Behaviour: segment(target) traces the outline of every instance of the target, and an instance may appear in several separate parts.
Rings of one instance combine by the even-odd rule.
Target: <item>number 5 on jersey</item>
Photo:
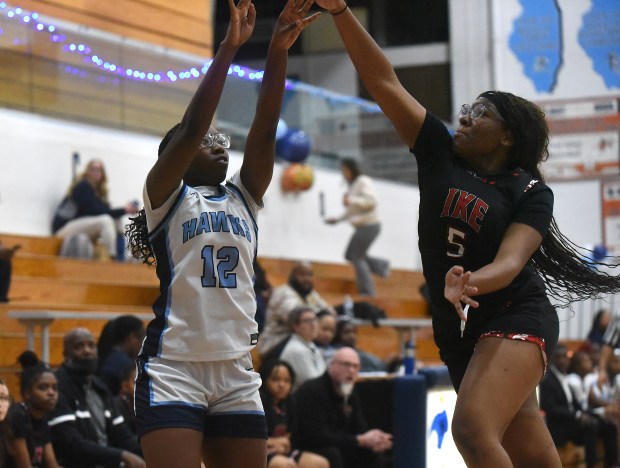
[[[458,258],[463,256],[465,248],[463,243],[465,239],[466,234],[464,232],[452,227],[448,227],[448,237],[447,241],[448,243],[447,256],[449,257]]]

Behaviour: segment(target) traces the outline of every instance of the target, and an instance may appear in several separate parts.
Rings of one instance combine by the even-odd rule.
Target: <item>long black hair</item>
[[[125,227],[125,234],[127,241],[127,249],[132,256],[137,259],[141,259],[143,263],[152,266],[156,266],[156,258],[151,244],[149,240],[149,236],[147,224],[145,210],[141,209],[134,217],[130,217],[130,222]],[[160,156],[172,138],[180,127],[181,123],[176,123],[166,134],[161,141],[158,148],[158,156]]]
[[[559,307],[568,307],[573,302],[620,292],[620,278],[598,270],[597,266],[616,267],[596,260],[594,252],[584,255],[588,250],[577,245],[561,233],[554,218],[552,218],[549,229],[539,248],[528,262],[544,280],[548,287],[548,294],[555,299]],[[492,102],[504,120],[504,125],[513,135],[513,144],[508,151],[512,166],[521,168],[541,182],[545,181],[539,167],[549,156],[548,146],[549,142],[548,127],[543,110],[532,102],[507,92],[487,91],[479,96]]]
[[[141,332],[144,328],[144,323],[139,318],[132,315],[121,315],[109,321],[105,324],[99,337],[97,345],[98,361],[99,367],[103,366],[108,356],[115,346],[122,344],[132,333],[137,334]]]

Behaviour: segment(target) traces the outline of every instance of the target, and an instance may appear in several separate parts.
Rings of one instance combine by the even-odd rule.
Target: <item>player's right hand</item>
[[[228,0],[230,11],[230,22],[224,42],[234,47],[238,47],[245,43],[251,36],[255,27],[256,17],[256,13],[255,6],[250,2],[253,0],[239,0],[239,4],[235,5],[235,0]]]

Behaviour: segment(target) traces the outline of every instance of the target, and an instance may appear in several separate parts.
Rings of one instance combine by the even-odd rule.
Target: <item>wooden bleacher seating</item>
[[[51,237],[0,235],[3,244],[9,246],[16,244],[23,245],[13,259],[13,274],[8,304],[0,304],[0,376],[9,382],[13,391],[17,390],[16,375],[19,370],[15,359],[26,347],[26,329],[16,320],[8,317],[8,310],[57,310],[91,312],[150,313],[150,307],[158,293],[158,282],[154,269],[138,263],[128,262],[122,263],[72,259],[57,257],[61,240]],[[315,287],[333,306],[341,303],[345,294],[351,295],[354,300],[366,300],[384,309],[390,318],[427,318],[426,305],[419,292],[419,287],[423,280],[422,273],[399,270],[393,271],[389,279],[377,279],[378,296],[371,298],[356,296],[354,270],[350,265],[315,262],[313,266],[315,273]],[[397,332],[393,328],[362,326],[359,331],[359,346],[384,358],[399,352]],[[62,362],[62,339],[67,330],[81,325],[92,330],[96,337],[104,324],[103,320],[55,320],[50,327],[50,364],[55,367]],[[259,257],[260,261],[273,287],[285,283],[295,260]],[[427,329],[417,336],[418,360],[438,363],[438,353]]]

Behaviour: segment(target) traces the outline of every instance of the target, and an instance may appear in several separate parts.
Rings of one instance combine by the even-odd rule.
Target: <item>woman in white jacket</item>
[[[377,201],[375,188],[371,178],[361,173],[356,161],[350,158],[346,158],[341,161],[341,171],[348,184],[348,190],[343,197],[343,204],[346,210],[342,216],[333,218],[328,218],[324,221],[329,224],[334,224],[346,220],[350,222],[355,230],[350,240],[345,253],[345,258],[355,266],[357,288],[360,295],[375,296],[376,290],[372,277],[372,273],[386,278],[389,274],[389,264],[388,260],[368,256],[367,251],[380,233],[381,226],[377,211]]]

